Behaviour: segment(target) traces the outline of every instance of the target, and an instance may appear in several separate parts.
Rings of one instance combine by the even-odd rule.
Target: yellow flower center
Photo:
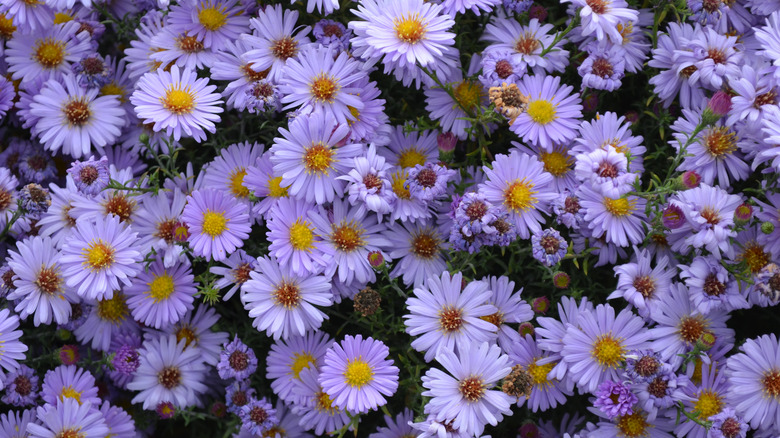
[[[75,429],[77,428],[70,428],[63,430],[56,435],[55,438],[86,438],[86,434],[80,432],[81,428]]]
[[[479,106],[483,97],[483,90],[480,84],[472,81],[463,81],[452,91],[456,100],[461,106],[467,110],[471,110]]]
[[[43,40],[38,40],[34,50],[35,58],[41,66],[47,69],[54,69],[61,65],[65,58],[66,54],[65,48],[66,46],[64,42],[55,40],[49,37]]]
[[[115,325],[118,325],[126,319],[128,314],[128,309],[126,297],[121,291],[114,291],[112,299],[106,299],[99,301],[97,305],[98,307],[97,311],[98,315],[102,320],[107,321]]]
[[[279,198],[288,196],[288,187],[281,187],[282,177],[273,177],[269,179],[268,184],[269,196]]]
[[[315,396],[317,401],[316,408],[319,411],[326,411],[329,415],[333,415],[337,409],[333,407],[333,401],[329,398],[328,394],[323,391],[319,391]]]
[[[315,236],[310,224],[306,220],[297,219],[290,228],[290,242],[295,250],[304,250],[309,251],[313,246],[314,236]]]
[[[571,167],[574,161],[572,157],[559,151],[554,151],[550,153],[543,152],[540,154],[540,158],[544,165],[544,170],[557,177],[561,177],[571,170]]]
[[[332,164],[335,160],[333,157],[334,153],[329,147],[321,143],[317,143],[308,148],[305,153],[303,158],[303,162],[307,172],[311,173],[314,172],[327,174]]]
[[[547,387],[553,383],[547,377],[550,372],[555,365],[555,363],[549,363],[542,365],[538,365],[537,362],[542,358],[540,357],[535,359],[533,363],[532,363],[527,366],[527,370],[528,374],[532,377],[534,385]]]
[[[644,437],[648,436],[647,434],[648,424],[644,415],[640,410],[636,410],[630,415],[626,415],[618,417],[617,426],[623,436],[627,438]]]
[[[334,76],[325,73],[321,73],[316,76],[310,86],[312,94],[316,100],[331,103],[335,100],[335,97],[340,89],[341,88]]]
[[[13,18],[7,16],[3,13],[0,13],[0,38],[6,39],[10,39],[17,28],[13,23]]]
[[[195,96],[189,87],[183,89],[172,87],[166,92],[165,96],[161,100],[163,107],[172,113],[179,115],[191,113],[195,105]]]
[[[634,211],[636,202],[635,200],[630,200],[626,198],[613,199],[605,197],[603,203],[605,208],[608,212],[614,216],[620,217],[628,215]]]
[[[226,224],[230,221],[225,217],[224,213],[207,210],[203,215],[202,231],[213,239],[222,234],[228,228]]]
[[[592,352],[592,357],[603,367],[616,368],[624,359],[625,350],[622,343],[622,339],[613,337],[611,334],[606,334],[598,337],[593,346]]]
[[[737,149],[737,143],[736,133],[725,127],[711,127],[706,131],[702,140],[707,151],[715,158],[720,158],[733,152]]]
[[[354,359],[348,363],[347,367],[344,373],[346,383],[353,387],[361,388],[373,380],[373,373],[372,369],[368,363],[360,359]]]
[[[504,203],[507,209],[512,212],[519,212],[529,210],[537,203],[537,198],[533,195],[538,192],[533,190],[534,186],[533,182],[528,181],[524,178],[514,181],[504,192]]]
[[[405,185],[407,175],[407,171],[401,170],[403,171],[392,173],[392,182],[391,186],[393,191],[399,199],[403,199],[406,200],[411,199],[410,191]]]
[[[751,240],[744,245],[744,249],[741,255],[741,257],[745,262],[753,274],[759,272],[771,259],[770,254],[764,251],[763,247],[754,240]]]
[[[352,120],[348,119],[347,122],[350,127],[354,125],[356,123],[360,121],[360,112],[358,109],[351,106],[347,106],[348,109],[353,118]]]
[[[344,252],[351,252],[365,244],[362,238],[362,235],[365,231],[355,220],[349,221],[343,219],[340,226],[332,225],[332,230],[331,239],[336,248]]]
[[[113,81],[108,84],[100,88],[100,96],[113,95],[118,96],[119,101],[123,103],[127,102],[126,93],[125,89],[114,81]]]
[[[555,106],[550,101],[544,100],[535,100],[529,103],[526,111],[533,121],[541,125],[545,125],[556,119],[556,113]]]
[[[77,391],[71,386],[67,386],[62,388],[59,399],[63,402],[65,398],[75,399],[80,405],[81,403],[80,397],[82,392]]]
[[[114,260],[114,249],[100,238],[92,241],[89,246],[82,252],[86,259],[85,264],[90,267],[94,271],[98,271],[111,265]]]
[[[66,13],[61,12],[57,12],[52,23],[56,25],[72,21],[74,17]]]
[[[426,157],[416,148],[413,146],[408,149],[402,151],[399,157],[398,163],[400,167],[405,168],[412,168],[418,165],[424,165]]]
[[[243,185],[244,179],[247,173],[246,169],[242,167],[234,170],[230,175],[231,191],[234,196],[241,198],[247,198],[250,194],[250,190]]]
[[[177,329],[176,333],[177,343],[184,339],[185,341],[185,348],[192,344],[197,345],[198,337],[189,325],[185,324]]]
[[[220,8],[213,6],[211,2],[204,4],[202,2],[201,6],[206,6],[198,12],[198,20],[205,28],[211,31],[216,31],[225,25],[228,16],[225,7]]]
[[[155,303],[168,299],[174,291],[174,284],[173,277],[166,273],[155,277],[150,284],[148,282],[149,290],[149,295],[153,298]]]
[[[309,366],[310,364],[315,362],[315,358],[308,351],[303,353],[296,353],[294,356],[293,362],[291,366],[291,371],[295,379],[300,379],[300,374],[303,369]]]
[[[426,26],[422,21],[418,13],[413,14],[407,14],[404,18],[394,20],[394,29],[398,38],[402,41],[408,44],[415,44],[422,40],[427,31]]]
[[[699,412],[699,419],[704,420],[720,412],[723,406],[722,397],[710,390],[703,390],[699,395],[698,399],[694,405],[694,410]]]

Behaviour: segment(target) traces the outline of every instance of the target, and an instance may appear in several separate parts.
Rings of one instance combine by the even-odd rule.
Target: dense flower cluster
[[[774,311],[780,296],[780,2],[755,0],[660,2],[625,0],[3,0],[0,5],[0,412],[0,437],[75,438],[178,436],[274,437],[367,436],[371,438],[608,437],[768,438],[780,436],[780,349]]]

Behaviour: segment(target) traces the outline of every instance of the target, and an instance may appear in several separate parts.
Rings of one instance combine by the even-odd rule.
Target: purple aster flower
[[[100,54],[94,53],[83,57],[77,62],[71,65],[71,70],[80,86],[85,89],[94,88],[100,89],[109,84],[114,73],[110,65],[106,63]]]
[[[588,186],[582,186],[577,194],[580,198],[580,204],[585,211],[584,220],[595,236],[604,237],[607,243],[613,243],[618,246],[623,247],[639,244],[643,241],[645,236],[644,227],[646,220],[644,212],[646,201],[642,198],[631,195],[626,195],[616,198],[612,198],[596,192]]]
[[[140,273],[124,291],[127,296],[127,304],[132,310],[133,318],[147,325],[158,329],[178,321],[188,310],[192,309],[194,297],[197,291],[189,262],[178,263],[169,268],[165,267],[159,257],[146,269]]]
[[[8,294],[7,299],[17,302],[14,310],[23,318],[33,314],[33,322],[36,327],[41,324],[50,324],[54,321],[59,324],[64,324],[69,320],[71,308],[70,301],[75,301],[73,294],[65,285],[65,277],[62,273],[62,268],[58,261],[60,254],[54,247],[50,238],[33,237],[16,243],[16,251],[9,251],[8,266],[12,270],[13,282],[15,289]]]
[[[112,380],[117,386],[123,389],[127,389],[127,383],[131,381],[136,371],[140,364],[140,355],[139,350],[141,346],[141,339],[139,335],[135,334],[126,335],[121,333],[112,340],[112,346],[111,350],[115,353],[111,363],[113,369],[108,373]]]
[[[334,48],[334,54],[349,49],[349,41],[352,36],[352,31],[348,29],[341,23],[328,19],[322,19],[315,24],[312,32],[317,42],[328,48]]]
[[[639,16],[638,12],[628,8],[628,3],[623,0],[566,0],[566,2],[571,2],[574,7],[579,8],[579,14],[581,19],[580,30],[582,36],[588,36],[594,34],[599,41],[605,40],[609,40],[613,43],[621,43],[623,36],[617,26],[625,21],[634,22],[638,20]]]
[[[5,394],[0,399],[3,403],[18,407],[30,406],[36,404],[36,400],[39,396],[39,380],[33,369],[21,363],[18,369],[9,373],[3,382]]]
[[[545,266],[551,267],[557,264],[566,254],[568,244],[565,239],[561,237],[560,233],[554,229],[549,228],[540,232],[536,232],[531,236],[532,248],[532,253],[534,258]]]
[[[727,406],[719,413],[708,418],[707,421],[711,421],[712,425],[708,430],[709,437],[714,438],[745,438],[748,430],[748,425],[743,421],[741,417],[737,416],[735,411],[732,407]]]
[[[571,229],[578,230],[583,220],[584,212],[583,212],[579,203],[579,198],[572,192],[568,190],[564,190],[552,203],[553,212],[557,215],[556,220],[559,224],[563,225]]]
[[[178,408],[185,408],[196,403],[198,395],[206,391],[206,387],[203,381],[205,374],[205,367],[200,356],[200,350],[193,348],[186,348],[186,340],[177,341],[176,335],[161,335],[154,339],[145,341],[140,351],[140,364],[132,381],[127,385],[128,389],[140,392],[132,399],[132,403],[143,403],[143,408],[148,410],[155,407],[162,402],[171,402]]]
[[[244,59],[251,64],[253,70],[257,72],[268,71],[268,79],[276,84],[281,80],[287,60],[296,56],[311,43],[307,36],[311,29],[310,26],[297,26],[296,23],[299,15],[299,11],[285,10],[278,4],[260,11],[257,17],[250,19],[250,26],[253,30],[253,34],[242,34],[241,38],[253,49],[244,53]]]
[[[111,299],[105,298],[96,302],[85,321],[73,331],[77,340],[83,344],[91,343],[93,350],[108,351],[113,337],[120,333],[133,333],[138,331],[138,326],[131,315],[126,296],[122,291],[115,291]]]
[[[455,23],[450,15],[442,14],[442,5],[424,2],[420,0],[369,0],[361,2],[353,12],[360,20],[350,21],[348,26],[356,33],[351,42],[361,58],[374,60],[384,56],[384,63],[392,68],[397,68],[412,65],[433,68],[438,64],[448,48],[454,45],[454,33],[448,31]]]
[[[205,48],[204,41],[204,37],[199,37],[191,34],[186,30],[177,31],[167,24],[158,34],[152,37],[151,42],[158,50],[151,53],[149,57],[151,61],[157,62],[162,66],[170,66],[175,65],[181,68],[194,71],[205,68],[215,63],[215,55],[213,51]]]
[[[315,231],[315,227],[311,218],[319,214],[312,204],[287,198],[280,198],[268,213],[267,232],[270,253],[281,265],[290,266],[294,272],[307,273],[318,273],[330,266],[332,254],[331,248]]]
[[[616,317],[614,308],[608,305],[599,305],[593,310],[579,313],[578,326],[569,325],[562,340],[563,346],[561,354],[568,367],[570,377],[582,391],[594,392],[600,383],[606,380],[618,381],[620,377],[618,370],[630,350],[646,348],[650,336],[644,326],[644,321],[627,309],[622,310]]]
[[[49,370],[44,377],[41,394],[42,399],[47,403],[56,405],[64,402],[69,399],[75,401],[80,405],[89,405],[98,406],[101,400],[98,396],[98,390],[93,375],[88,371],[73,365],[62,365],[52,370]]]
[[[465,139],[469,136],[474,137],[474,132],[469,130],[471,123],[467,119],[480,112],[480,108],[488,105],[488,94],[480,82],[463,77],[463,73],[459,70],[448,79],[451,92],[436,85],[425,86],[426,104],[426,109],[430,114],[431,120],[438,120],[444,132],[451,132],[461,139]]]
[[[251,271],[249,280],[242,287],[241,300],[250,317],[254,318],[253,326],[276,339],[287,339],[294,335],[304,335],[306,331],[319,328],[326,316],[317,306],[327,307],[332,304],[331,284],[327,276],[296,271],[288,264],[281,264],[273,258],[264,257],[257,260],[258,271]]]
[[[514,123],[510,126],[510,130],[522,138],[524,142],[529,142],[544,148],[547,152],[551,152],[554,145],[569,142],[576,137],[576,128],[582,115],[582,106],[579,98],[576,94],[572,94],[573,87],[566,85],[560,86],[560,77],[531,75],[524,77],[518,86],[522,94],[528,97],[528,104],[526,111],[519,115]]]
[[[227,47],[216,54],[217,59],[210,71],[212,79],[218,80],[229,81],[222,93],[223,97],[227,98],[226,104],[230,108],[235,108],[242,111],[250,106],[250,102],[254,100],[252,94],[254,87],[262,83],[267,83],[268,71],[255,71],[250,63],[245,61],[243,54],[254,48],[243,39],[227,42]]]
[[[18,369],[20,365],[17,361],[24,360],[26,356],[24,352],[28,350],[27,346],[18,340],[22,335],[22,330],[16,330],[19,326],[19,317],[13,314],[7,308],[0,310],[0,341],[2,348],[0,351],[0,381],[4,385],[5,375],[3,370],[12,371]]]
[[[99,89],[84,90],[80,87],[73,75],[67,74],[61,80],[51,79],[45,83],[30,105],[30,109],[38,118],[35,127],[35,132],[46,149],[55,152],[59,151],[77,158],[89,154],[93,147],[110,145],[118,138],[125,123],[125,110],[121,107],[117,96],[110,95],[98,96]]]
[[[19,158],[18,165],[18,170],[23,181],[43,184],[44,181],[54,179],[58,176],[58,172],[56,168],[55,164],[51,158],[51,153],[44,150],[43,146],[37,143],[33,143],[28,148]]]
[[[430,362],[442,349],[446,348],[459,354],[466,354],[469,347],[487,341],[491,342],[496,339],[498,326],[482,318],[496,314],[498,310],[495,305],[488,303],[493,292],[488,289],[488,283],[484,281],[473,281],[462,287],[463,275],[459,272],[453,275],[445,270],[442,274],[430,276],[423,285],[415,287],[413,297],[408,298],[406,303],[409,314],[404,316],[407,333],[412,336],[420,336],[410,344],[415,350],[425,353],[425,361]]]
[[[498,207],[487,201],[484,195],[474,192],[468,192],[461,198],[456,198],[452,204],[454,212],[449,213],[455,217],[450,233],[450,242],[455,250],[467,250],[471,253],[478,251],[481,246],[497,244],[498,227],[496,226],[499,221],[508,225],[508,214]]]
[[[259,436],[271,428],[278,420],[276,416],[276,411],[271,404],[267,402],[265,398],[258,400],[252,400],[247,404],[242,406],[238,414],[242,422],[241,427],[242,430],[249,433],[253,436]]]
[[[661,99],[665,107],[669,107],[678,95],[680,103],[683,108],[689,108],[693,104],[701,101],[705,98],[704,89],[689,79],[696,70],[696,66],[690,65],[684,68],[680,68],[682,63],[679,59],[678,50],[686,50],[688,41],[694,37],[694,27],[686,23],[679,24],[675,22],[670,22],[667,27],[667,35],[659,35],[657,48],[653,49],[653,58],[647,62],[649,66],[660,69],[660,73],[649,80],[650,84],[654,85],[655,92]]]
[[[204,48],[215,52],[224,49],[229,43],[239,38],[240,34],[248,30],[249,19],[244,13],[242,5],[236,0],[206,0],[199,2],[178,4],[172,7],[167,17],[166,25],[176,32],[187,32],[187,35],[193,37],[202,42]]]
[[[396,261],[394,269],[390,273],[391,278],[403,276],[404,285],[419,287],[430,276],[439,274],[446,269],[446,265],[443,252],[447,249],[447,243],[444,231],[441,227],[419,221],[412,224],[407,223],[387,230],[385,236],[390,243],[389,257]]]
[[[480,192],[485,195],[486,200],[496,205],[501,205],[510,215],[511,220],[516,224],[517,231],[521,238],[526,239],[530,237],[531,232],[540,232],[542,219],[540,212],[547,212],[549,202],[557,197],[551,183],[553,179],[551,175],[544,171],[543,164],[534,157],[513,150],[509,155],[498,155],[492,165],[492,169],[486,166],[482,167],[488,180],[480,185]]]
[[[722,266],[719,260],[709,257],[698,256],[688,265],[678,265],[680,272],[680,277],[685,283],[689,290],[692,303],[701,314],[705,315],[716,309],[727,311],[749,307],[745,298],[740,292],[737,283],[731,276],[726,268]]]
[[[255,400],[255,390],[250,387],[250,383],[247,379],[243,381],[235,381],[226,388],[226,403],[228,411],[237,415],[238,415],[242,407],[247,405],[251,400]]]
[[[677,171],[695,171],[701,178],[701,182],[714,186],[716,182],[728,186],[733,182],[743,180],[750,176],[750,168],[743,160],[743,155],[739,150],[740,139],[733,127],[725,126],[723,122],[719,121],[699,132],[685,151],[688,155],[678,167]],[[691,132],[701,123],[702,117],[701,111],[682,109],[683,117],[678,118],[671,126],[675,140],[669,142],[679,153],[681,146],[686,143]]]
[[[300,373],[300,380],[295,381],[295,392],[299,402],[293,405],[293,413],[300,417],[299,423],[305,430],[313,430],[318,436],[324,432],[329,433],[333,432],[348,424],[350,420],[346,412],[334,406],[333,401],[323,388],[319,382],[319,373],[315,367],[306,367]]]
[[[606,298],[608,299],[623,298],[636,308],[639,315],[647,319],[654,313],[661,298],[668,293],[673,278],[676,272],[669,268],[669,259],[665,256],[656,259],[656,266],[651,268],[652,254],[648,251],[635,248],[635,261],[626,264],[615,266],[614,270],[618,280],[616,290]]]
[[[355,281],[363,283],[374,282],[376,278],[374,269],[370,266],[368,258],[369,253],[391,247],[383,232],[388,228],[383,224],[378,224],[375,215],[365,217],[365,211],[351,206],[345,201],[336,200],[331,207],[333,212],[327,212],[322,208],[319,215],[309,216],[316,228],[315,232],[322,237],[331,250],[333,257],[333,262],[325,272],[328,277],[335,271],[338,275],[333,277],[346,285]]]
[[[452,421],[451,427],[475,436],[481,436],[486,424],[496,425],[506,415],[511,415],[510,407],[512,400],[510,396],[493,388],[497,382],[511,372],[509,357],[503,354],[498,346],[483,342],[463,349],[461,354],[457,355],[448,348],[442,349],[437,355],[437,360],[449,374],[435,368],[429,369],[422,378],[424,388],[423,397],[431,397],[425,408],[425,413],[435,416],[436,421]]]
[[[209,84],[208,78],[197,78],[195,71],[187,68],[180,70],[178,66],[173,66],[170,71],[159,70],[152,73],[147,73],[139,79],[137,86],[130,99],[139,118],[146,124],[154,123],[153,128],[156,133],[165,130],[166,135],[171,136],[177,141],[182,137],[182,133],[200,142],[206,139],[206,129],[213,134],[216,130],[214,123],[222,120],[218,114],[222,112],[220,95],[214,92],[217,86]]]
[[[221,190],[210,189],[196,190],[187,198],[187,204],[182,213],[181,219],[186,223],[190,233],[188,241],[195,255],[218,261],[224,260],[229,254],[242,247],[251,230],[247,205],[226,194]]]
[[[355,86],[364,74],[359,63],[349,57],[345,51],[335,56],[333,49],[319,49],[311,47],[287,62],[280,82],[281,86],[280,90],[284,96],[281,102],[287,104],[284,109],[298,108],[299,114],[322,113],[342,124],[355,119],[351,112],[351,107],[360,112],[364,106],[363,102],[357,95],[361,90]]]
[[[516,14],[521,14],[527,11],[532,6],[533,2],[532,0],[503,0],[502,4],[508,13],[514,12]]]
[[[702,421],[721,412],[726,404],[726,393],[730,385],[722,369],[714,362],[712,365],[702,364],[701,379],[700,384],[696,384],[691,380],[687,381],[685,385],[679,385],[673,396],[682,403],[682,408],[689,412],[696,412],[695,418]],[[709,435],[707,429],[699,423],[693,421],[686,416],[675,428],[674,432],[676,436],[685,436],[695,438],[703,438]],[[667,418],[676,419],[676,411],[667,411]]]
[[[492,276],[481,279],[481,281],[489,283],[489,289],[493,294],[488,300],[488,304],[494,305],[498,311],[494,314],[482,318],[498,327],[498,343],[506,351],[513,342],[519,341],[518,331],[507,324],[512,323],[519,323],[532,320],[534,314],[530,305],[520,297],[524,289],[522,287],[515,293],[515,283],[504,276],[498,277]]]
[[[306,368],[320,369],[322,363],[322,359],[333,342],[327,334],[321,331],[308,332],[305,336],[294,336],[286,340],[278,340],[271,347],[266,362],[266,377],[272,380],[271,387],[274,393],[278,395],[280,399],[290,403],[297,403],[298,400],[294,390],[295,382],[300,380],[301,371]]]
[[[104,438],[109,432],[102,413],[97,409],[97,405],[93,405],[89,403],[79,403],[75,400],[68,399],[56,404],[48,404],[37,407],[37,418],[40,423],[34,422],[27,423],[27,431],[31,438],[65,437],[74,436],[86,438]]]
[[[368,438],[402,438],[406,436],[413,436],[415,435],[411,425],[413,418],[413,412],[408,408],[404,408],[404,410],[393,418],[387,415],[384,416],[385,423],[387,427],[378,427],[376,432],[370,434]]]
[[[613,419],[619,416],[624,416],[633,414],[633,408],[638,401],[637,396],[631,392],[631,385],[623,382],[614,382],[610,380],[606,380],[599,385],[595,394],[596,398],[593,402],[594,407],[598,408],[608,419]]]
[[[66,285],[75,289],[80,296],[93,300],[113,297],[114,290],[121,290],[120,282],[129,286],[132,277],[136,276],[140,270],[141,253],[132,249],[137,241],[137,233],[132,232],[130,227],[121,224],[119,218],[110,214],[107,218],[97,217],[94,221],[85,219],[79,220],[71,233],[70,239],[63,245],[60,261],[63,275],[66,279]]]
[[[346,187],[349,203],[357,208],[356,214],[363,215],[367,211],[376,212],[381,222],[383,215],[392,212],[392,205],[396,198],[395,192],[393,194],[391,183],[389,178],[392,167],[383,156],[377,154],[375,145],[371,144],[364,156],[357,156],[353,158],[353,166],[349,173],[337,178],[347,182]]]
[[[556,71],[563,71],[569,62],[569,52],[562,47],[568,42],[565,38],[555,42],[555,46],[545,56],[541,56],[542,51],[553,44],[556,37],[555,32],[550,33],[555,27],[551,24],[542,24],[537,18],[532,18],[527,25],[522,25],[517,20],[496,15],[486,27],[483,39],[491,43],[485,50],[485,57],[482,62],[507,52],[511,56],[512,62],[518,66],[517,76],[521,78],[529,67],[535,74],[539,75]],[[507,77],[506,82],[518,82]]]
[[[770,105],[777,105],[780,88],[770,66],[753,66],[746,64],[741,66],[740,75],[728,77],[728,84],[735,94],[732,98],[732,107],[725,124],[731,126],[741,120],[745,120],[749,126],[759,125]],[[760,35],[758,31],[755,36]]]
[[[282,177],[281,186],[287,187],[290,196],[296,198],[319,204],[333,201],[336,196],[341,197],[343,193],[343,183],[336,178],[349,170],[349,159],[362,154],[364,147],[360,144],[339,145],[347,136],[349,129],[346,123],[338,124],[336,119],[324,112],[318,111],[308,116],[298,116],[289,124],[289,130],[280,127],[282,138],[275,138],[271,151],[271,160],[274,165],[274,173]]]
[[[197,309],[191,310],[175,323],[163,327],[162,332],[175,335],[177,340],[186,339],[185,349],[196,349],[200,355],[200,359],[208,365],[216,367],[223,346],[229,339],[228,333],[214,330],[221,317],[214,308],[206,305],[200,305]],[[146,338],[150,337],[149,331]]]
[[[521,64],[515,61],[510,51],[493,50],[489,51],[486,50],[481,60],[482,68],[482,73],[479,78],[480,81],[484,87],[500,86],[503,82],[512,83],[519,81],[520,77],[524,74],[525,70]]]
[[[577,70],[582,78],[582,85],[583,89],[587,87],[599,90],[613,91],[619,88],[622,84],[621,80],[625,74],[625,52],[615,45],[606,43],[604,44],[593,44],[588,46],[588,56],[580,65]]]
[[[224,191],[228,193],[240,201],[249,201],[250,189],[244,185],[244,180],[247,174],[247,168],[249,163],[255,163],[259,155],[263,152],[264,146],[257,143],[244,142],[230,145],[226,148],[221,150],[219,155],[209,165],[205,172],[203,183],[206,187]]]
[[[387,403],[386,397],[391,397],[398,388],[398,377],[399,369],[393,365],[393,360],[388,359],[389,349],[385,344],[370,337],[364,340],[362,335],[352,336],[347,335],[341,343],[334,343],[327,351],[320,369],[319,382],[332,401],[333,406],[354,414],[365,413]]]
[[[35,410],[31,409],[27,409],[29,410],[17,411],[10,410],[0,415],[0,433],[1,433],[10,438],[30,438],[26,428],[28,424],[37,422]]]
[[[254,257],[247,255],[245,251],[239,249],[222,262],[226,266],[214,266],[210,268],[210,272],[220,277],[214,284],[214,288],[223,289],[230,286],[228,292],[223,296],[223,300],[228,301],[241,287],[245,282],[249,280],[251,272],[256,261]]]
[[[734,331],[726,327],[726,322],[729,318],[729,314],[719,310],[714,310],[704,316],[692,306],[689,292],[685,285],[676,282],[670,289],[670,293],[664,296],[658,304],[658,311],[652,315],[652,319],[658,324],[647,332],[652,339],[651,348],[660,354],[662,359],[667,362],[676,370],[683,361],[682,355],[692,350],[705,332],[713,334],[719,343],[733,344]]]
[[[648,420],[652,421],[660,414],[667,412],[667,410],[675,405],[679,400],[677,389],[688,384],[689,378],[684,375],[678,375],[673,372],[672,367],[665,363],[662,363],[655,376],[649,379],[645,380],[634,381],[632,387],[639,400],[634,410],[640,409],[647,413]]]
[[[572,395],[571,385],[549,376],[551,371],[559,361],[549,359],[551,353],[541,350],[531,335],[526,335],[520,339],[506,346],[505,350],[514,364],[520,365],[527,374],[531,377],[532,383],[530,395],[526,398],[520,397],[517,401],[517,405],[521,406],[526,403],[532,412],[544,411],[566,403],[566,397]]]
[[[5,52],[5,58],[8,64],[8,69],[14,80],[32,81],[40,76],[44,79],[57,79],[71,71],[71,63],[76,62],[84,55],[91,51],[90,40],[87,33],[79,32],[80,24],[72,21],[52,26],[53,20],[49,19],[40,31],[31,33],[18,32],[14,37],[7,42],[8,48]]]
[[[688,80],[694,84],[700,81],[706,87],[716,90],[720,89],[726,76],[737,76],[740,72],[740,65],[742,58],[742,53],[736,50],[735,46],[737,41],[737,37],[723,35],[708,27],[702,28],[697,25],[694,32],[686,42],[684,48],[676,50],[673,57],[674,62],[678,64],[678,71],[683,71],[691,66],[695,68]]]
[[[661,359],[660,355],[650,350],[636,350],[626,355],[625,374],[633,383],[649,382],[662,373],[663,370],[666,365]]]
[[[428,163],[424,165],[418,165],[410,170],[407,179],[407,187],[412,197],[416,198],[426,203],[433,201],[446,195],[447,187],[448,182],[454,177],[457,172],[444,166],[432,163]]]
[[[779,433],[778,426],[780,419],[780,365],[778,353],[780,345],[775,334],[767,334],[754,339],[749,339],[739,348],[739,352],[729,357],[726,362],[725,373],[729,382],[727,396],[727,401],[752,429],[774,434]]]
[[[576,139],[577,144],[570,149],[569,154],[575,157],[582,153],[589,153],[597,149],[604,149],[608,146],[612,146],[619,152],[625,155],[628,161],[628,171],[632,173],[640,173],[644,170],[642,157],[646,150],[642,144],[643,136],[634,136],[631,130],[631,123],[626,121],[625,115],[618,117],[616,113],[607,112],[598,115],[596,119],[582,122],[579,127],[579,135]]]
[[[246,380],[257,370],[257,359],[253,350],[243,343],[236,334],[233,341],[225,345],[223,350],[220,354],[220,359],[217,368],[220,378],[227,380],[233,378],[237,380]]]
[[[24,186],[19,192],[19,196],[22,208],[26,211],[30,218],[37,218],[47,211],[51,204],[51,197],[48,190],[35,183],[31,183]]]
[[[170,192],[162,192],[155,196],[149,196],[142,198],[140,207],[137,211],[132,227],[141,236],[137,244],[143,254],[147,254],[152,250],[162,258],[166,267],[172,267],[178,262],[184,262],[186,258],[183,254],[184,248],[181,243],[186,241],[190,234],[187,226],[181,219],[181,214],[186,204],[186,195],[177,188],[172,188]]]
[[[680,228],[672,230],[668,236],[673,250],[681,251],[684,255],[691,247],[698,249],[703,248],[710,252],[715,258],[720,259],[722,253],[729,257],[733,256],[734,249],[730,242],[730,237],[736,237],[736,233],[732,228],[734,224],[734,213],[737,207],[743,202],[741,196],[730,194],[720,187],[703,184],[698,187],[677,193],[671,198],[671,202],[679,206],[685,215],[686,223]]]
[[[87,161],[81,162],[77,160],[73,162],[67,172],[72,178],[80,192],[89,196],[97,195],[101,191],[108,185],[110,180],[108,159],[103,155],[99,160],[95,160],[91,155]]]

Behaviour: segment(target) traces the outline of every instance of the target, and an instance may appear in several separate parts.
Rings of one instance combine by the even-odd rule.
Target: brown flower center
[[[461,309],[450,306],[448,306],[439,311],[439,322],[442,329],[447,332],[452,332],[457,331],[461,328],[463,324],[462,313]]]
[[[158,382],[165,388],[169,390],[179,385],[181,381],[181,374],[178,368],[174,367],[166,367],[158,373]]]
[[[232,369],[238,371],[242,371],[248,368],[249,362],[249,358],[247,354],[241,351],[235,351],[229,356],[228,361]]]
[[[274,42],[271,49],[274,56],[279,59],[283,61],[293,57],[297,54],[298,50],[298,45],[296,41],[290,37],[286,37],[281,39]]]
[[[599,76],[603,78],[608,78],[612,76],[614,72],[613,66],[609,60],[605,58],[598,58],[593,62],[591,70],[594,75]]]
[[[63,112],[69,124],[76,126],[82,126],[90,120],[91,112],[87,103],[82,99],[77,100],[71,100],[63,107]]]
[[[459,386],[459,390],[462,395],[467,401],[471,402],[475,402],[481,399],[485,392],[485,386],[482,380],[476,376],[472,376],[460,381]]]
[[[703,289],[704,293],[710,296],[716,297],[721,295],[725,293],[726,289],[726,285],[718,280],[716,274],[710,274],[704,279]]]
[[[654,293],[655,289],[655,283],[650,276],[644,275],[646,276],[640,276],[634,279],[633,285],[636,290],[646,299],[652,297]]]

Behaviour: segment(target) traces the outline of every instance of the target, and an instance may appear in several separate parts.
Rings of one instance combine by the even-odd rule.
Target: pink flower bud
[[[444,153],[451,152],[454,150],[457,144],[458,140],[457,136],[450,132],[445,133],[438,134],[437,141],[439,151]]]
[[[538,297],[533,300],[531,304],[532,308],[535,313],[541,314],[545,314],[550,308],[550,300],[546,297]]]
[[[63,365],[73,365],[77,363],[80,357],[80,355],[77,346],[73,345],[64,345],[59,352],[59,359]]]
[[[687,188],[690,189],[698,187],[701,181],[701,176],[694,171],[687,171],[682,174],[681,179],[682,184]]]
[[[548,13],[546,8],[538,4],[533,4],[529,10],[529,18],[535,18],[542,22],[546,20]]]
[[[713,96],[707,104],[707,108],[711,110],[714,115],[720,117],[727,115],[730,110],[732,105],[731,101],[731,97],[728,93],[721,91],[717,91]]]

